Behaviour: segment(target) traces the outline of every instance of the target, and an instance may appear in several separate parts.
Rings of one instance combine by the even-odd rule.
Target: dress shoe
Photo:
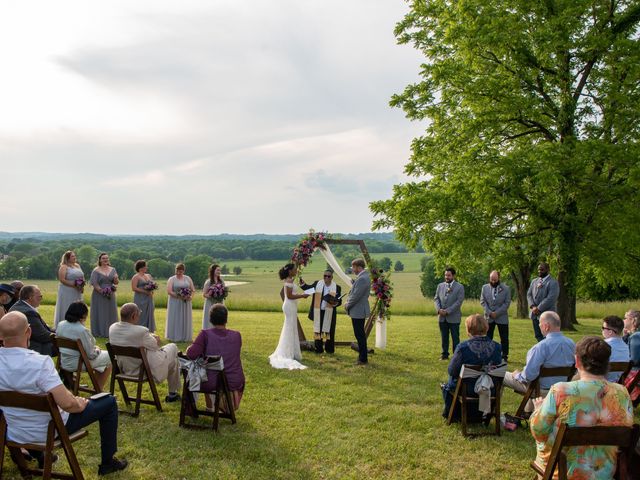
[[[443,360],[448,360],[449,358],[449,356],[448,355],[444,355],[444,354],[440,356],[440,359]]]
[[[103,464],[99,465],[98,471],[98,475],[103,476],[101,475],[106,475],[114,472],[124,470],[128,465],[127,459],[119,460],[114,456],[108,464]]]
[[[360,366],[364,366],[368,365],[368,362],[363,362],[359,360],[355,362],[355,365]]]
[[[170,394],[165,397],[165,402],[167,403],[176,402],[180,400],[181,398],[179,394],[175,393],[168,393]]]

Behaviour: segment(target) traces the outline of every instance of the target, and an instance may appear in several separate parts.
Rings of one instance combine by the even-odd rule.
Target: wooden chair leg
[[[162,406],[156,387],[155,383],[153,379],[149,379],[149,384],[151,391],[155,404],[157,410],[161,412],[162,410]]]
[[[30,476],[29,468],[23,455],[20,449],[13,447],[9,447],[10,455],[13,461],[17,466],[19,470],[22,477],[24,478]]]
[[[5,444],[6,434],[6,422],[4,418],[2,413],[0,411],[0,478],[2,478],[2,475],[4,463]]]
[[[135,401],[135,411],[133,416],[136,417],[139,415],[142,396],[142,390],[143,384],[142,382],[138,382],[137,387],[137,391]]]
[[[447,425],[452,425],[450,424],[454,421],[453,420],[454,411],[458,402],[458,398],[460,394],[460,386],[462,382],[458,381],[458,383],[454,392],[449,412],[448,413],[447,421]]]
[[[462,397],[461,406],[461,428],[463,436],[467,436],[467,404],[466,399],[463,395]]]

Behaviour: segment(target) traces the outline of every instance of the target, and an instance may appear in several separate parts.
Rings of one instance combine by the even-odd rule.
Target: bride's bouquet
[[[227,298],[229,291],[228,287],[225,286],[221,283],[216,283],[208,288],[207,292],[211,299],[220,302]]]

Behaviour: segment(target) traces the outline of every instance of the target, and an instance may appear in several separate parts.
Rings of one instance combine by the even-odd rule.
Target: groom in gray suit
[[[538,267],[538,279],[532,281],[527,293],[528,304],[530,309],[530,317],[532,321],[535,336],[538,342],[542,341],[544,337],[540,329],[539,322],[541,314],[547,311],[557,312],[557,301],[559,294],[559,287],[558,283],[550,274],[550,269],[548,263],[541,263]]]
[[[365,365],[368,363],[366,334],[364,329],[365,319],[369,317],[370,313],[370,308],[368,299],[371,288],[371,282],[369,273],[365,268],[365,263],[363,259],[358,258],[353,260],[351,264],[352,270],[357,276],[349,293],[349,296],[345,306],[346,313],[351,317],[354,333],[357,341],[359,354],[357,365]]]
[[[448,359],[449,355],[449,331],[452,339],[454,353],[459,341],[459,330],[461,319],[461,306],[464,300],[464,287],[455,280],[456,270],[450,267],[445,270],[445,282],[438,285],[434,299],[434,304],[437,312],[441,336],[441,343],[442,349],[441,360]]]
[[[496,325],[497,325],[500,337],[500,341],[502,349],[502,357],[506,361],[508,356],[509,348],[508,331],[509,333],[508,324],[509,320],[508,311],[511,300],[510,290],[508,286],[501,283],[499,272],[494,270],[490,273],[489,282],[482,287],[480,302],[484,310],[484,315],[489,324],[489,329],[486,335],[492,340]]]

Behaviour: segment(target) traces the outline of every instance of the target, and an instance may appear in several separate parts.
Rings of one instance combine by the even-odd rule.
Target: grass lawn
[[[130,467],[123,473],[111,475],[111,479],[187,479],[210,478],[239,479],[346,479],[354,478],[447,479],[473,478],[516,479],[532,477],[528,464],[534,457],[535,447],[528,431],[504,432],[502,436],[468,439],[462,438],[458,426],[447,427],[440,416],[443,404],[438,384],[446,379],[446,362],[439,361],[439,334],[435,316],[395,316],[388,326],[388,348],[374,353],[367,368],[353,366],[356,352],[341,346],[334,356],[320,356],[304,351],[302,360],[309,368],[303,371],[273,370],[266,359],[277,344],[282,322],[282,313],[231,311],[229,327],[241,331],[243,338],[243,362],[247,379],[245,395],[234,427],[223,419],[219,434],[179,429],[178,424],[179,404],[166,404],[162,413],[144,406],[138,419],[120,416],[119,454],[130,461]],[[522,367],[527,350],[534,341],[530,321],[512,320],[510,369]],[[88,438],[75,444],[86,478],[95,479],[99,457],[99,434],[97,425],[92,425]],[[576,340],[586,334],[600,334],[600,320],[585,319],[570,336]],[[350,339],[352,334],[348,317],[338,314],[338,339]],[[503,411],[514,412],[521,397],[507,391],[504,396]],[[6,478],[18,478],[17,471],[7,456],[5,461]],[[53,318],[53,306],[44,306],[40,308],[45,319]],[[157,309],[157,323],[163,331],[165,310]],[[490,453],[483,462],[476,459],[480,451]],[[193,324],[196,333],[200,320],[197,314]],[[306,333],[310,333],[310,321],[303,322]],[[166,383],[160,387],[161,396],[166,395]]]

